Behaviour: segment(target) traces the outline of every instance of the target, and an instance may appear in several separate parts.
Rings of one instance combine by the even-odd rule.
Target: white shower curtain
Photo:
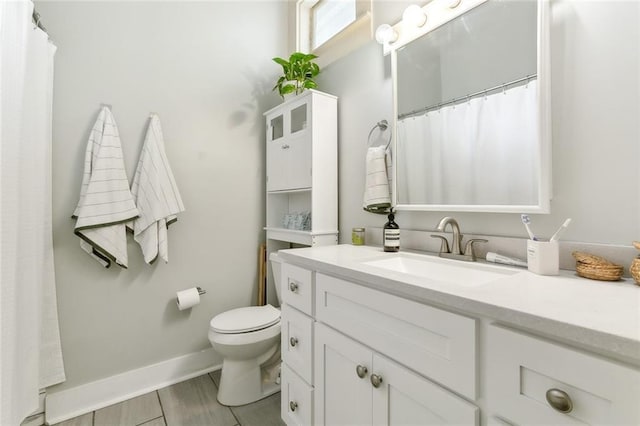
[[[59,334],[53,260],[51,203],[51,125],[54,45],[49,42],[47,34],[33,26],[31,19],[33,5],[29,0],[0,1],[0,345],[0,425],[17,425],[38,407],[38,390],[65,380]]]
[[[421,116],[409,117],[398,121],[398,200],[403,203],[434,204],[531,205],[537,202],[536,172],[540,157],[537,147],[538,134],[537,93],[536,80],[525,85],[484,97],[480,97],[454,106],[448,106]]]

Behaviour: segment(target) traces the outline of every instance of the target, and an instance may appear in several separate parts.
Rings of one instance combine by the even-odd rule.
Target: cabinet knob
[[[290,401],[289,405],[290,411],[295,412],[298,406],[298,404],[296,402],[292,401]]]
[[[291,146],[287,144],[283,144],[281,148],[284,150],[291,148],[289,147]]]
[[[289,284],[289,288],[291,292],[297,292],[298,288],[298,284],[297,284],[294,282],[290,282]]]
[[[294,337],[291,337],[289,341],[290,342],[290,346],[295,347],[297,345],[298,341],[298,339]]]
[[[367,367],[362,365],[357,365],[356,370],[357,375],[359,378],[363,378],[367,375],[368,371]]]
[[[383,381],[382,377],[376,374],[372,374],[370,377],[371,385],[372,383],[373,387],[377,388],[381,385]]]
[[[546,399],[550,406],[557,411],[561,412],[566,414],[571,412],[573,408],[573,404],[571,399],[567,393],[561,390],[556,388],[551,388],[546,393]]]

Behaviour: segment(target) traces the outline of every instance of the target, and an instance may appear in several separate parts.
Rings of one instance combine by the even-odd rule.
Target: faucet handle
[[[466,244],[465,246],[464,255],[467,256],[471,257],[471,258],[474,262],[476,259],[473,243],[486,243],[489,241],[486,239],[470,239]]]
[[[432,234],[431,237],[434,238],[439,238],[442,240],[441,243],[440,253],[450,253],[450,251],[448,241],[445,237],[438,235],[436,235]]]

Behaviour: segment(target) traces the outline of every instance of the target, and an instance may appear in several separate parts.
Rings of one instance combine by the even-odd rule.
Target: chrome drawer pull
[[[298,288],[298,284],[297,284],[294,282],[290,282],[289,284],[289,288],[291,292],[297,292]]]
[[[561,412],[566,414],[571,412],[573,408],[573,404],[571,399],[567,393],[561,390],[556,388],[551,388],[546,393],[546,399],[550,406],[557,411]]]
[[[292,412],[295,412],[298,406],[297,402],[291,401],[290,400],[289,407]]]
[[[363,378],[367,375],[368,371],[367,367],[362,365],[357,365],[356,370],[357,375],[359,378]]]
[[[298,341],[298,339],[294,337],[291,337],[289,342],[292,347],[295,347],[297,345]]]
[[[371,384],[372,382],[373,387],[377,388],[381,385],[383,381],[382,377],[376,374],[372,374],[370,378]]]

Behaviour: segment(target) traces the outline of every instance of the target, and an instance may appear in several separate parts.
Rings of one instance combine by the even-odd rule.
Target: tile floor
[[[59,423],[55,426],[218,426],[280,426],[284,425],[280,417],[280,393],[248,405],[237,407],[227,407],[218,403],[216,398],[220,375],[220,371],[216,371],[123,402]]]

